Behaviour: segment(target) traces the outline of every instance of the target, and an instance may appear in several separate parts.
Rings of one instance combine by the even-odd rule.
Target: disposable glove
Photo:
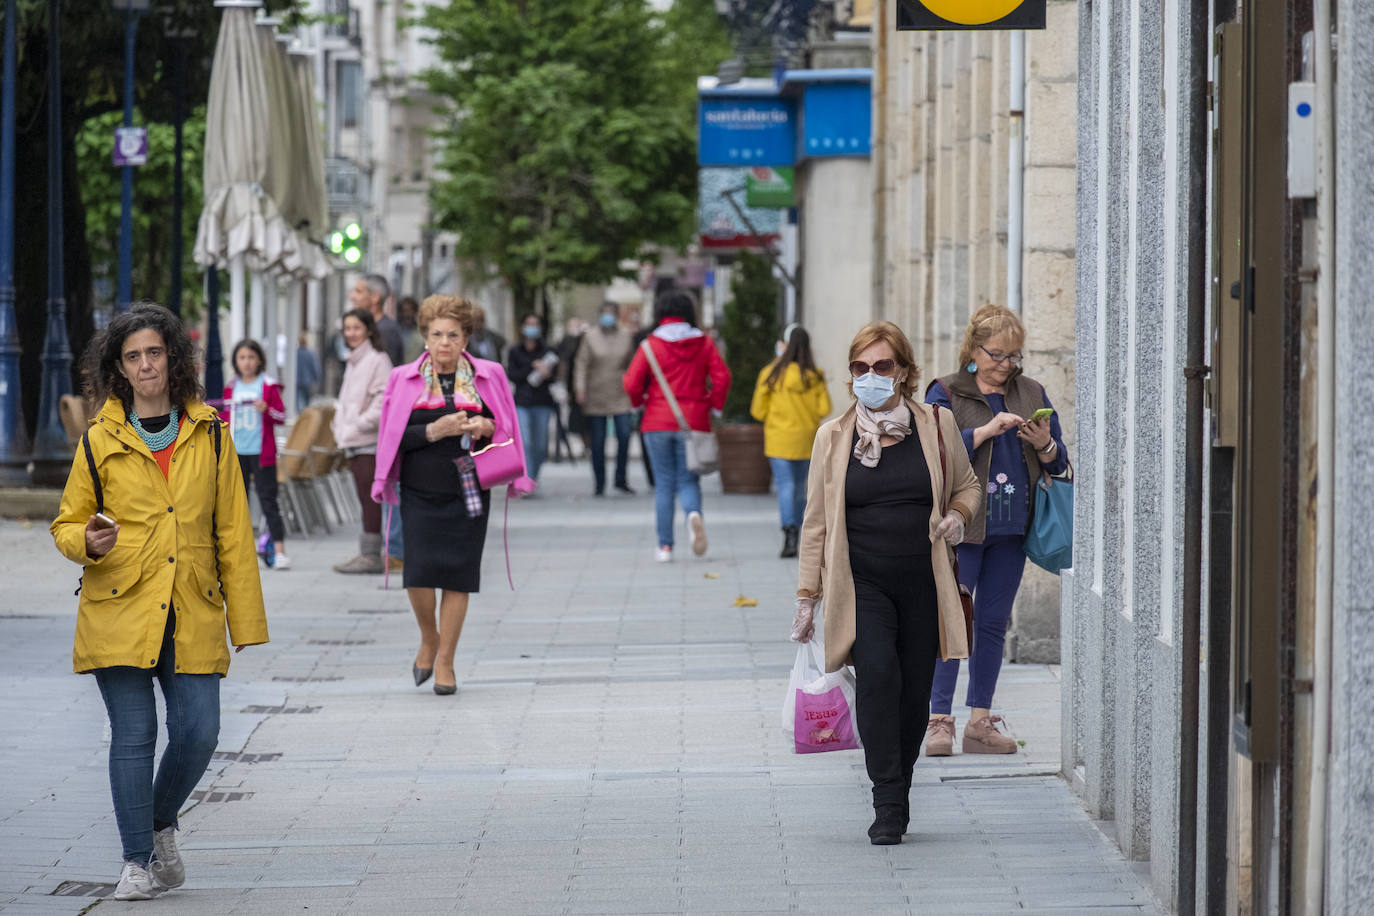
[[[795,602],[796,610],[790,636],[792,641],[803,643],[810,642],[814,635],[814,627],[813,618],[816,599],[809,597],[797,597]]]
[[[963,542],[965,535],[965,526],[962,516],[954,511],[949,511],[943,518],[937,527],[935,532],[936,536],[944,539],[952,546],[956,546]]]

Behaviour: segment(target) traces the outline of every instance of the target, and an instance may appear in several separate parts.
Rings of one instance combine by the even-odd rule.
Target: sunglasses
[[[848,367],[852,377],[858,378],[872,371],[878,375],[888,377],[894,375],[897,368],[896,360],[890,359],[881,359],[871,364],[858,360],[851,362]]]

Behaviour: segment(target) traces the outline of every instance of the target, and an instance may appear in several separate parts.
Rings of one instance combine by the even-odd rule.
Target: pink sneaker
[[[955,725],[953,716],[932,714],[929,721],[925,741],[925,753],[927,757],[945,757],[952,756]]]

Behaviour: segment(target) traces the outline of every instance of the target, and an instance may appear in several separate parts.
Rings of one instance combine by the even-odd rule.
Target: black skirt
[[[417,490],[404,485],[400,486],[400,505],[405,547],[403,585],[407,588],[436,588],[465,593],[477,593],[480,589],[480,573],[491,502],[490,491],[482,490],[483,513],[475,518],[469,517],[461,491],[450,495]]]

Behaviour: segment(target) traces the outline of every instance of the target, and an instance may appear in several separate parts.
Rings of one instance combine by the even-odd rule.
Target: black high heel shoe
[[[441,684],[436,681],[433,686],[433,692],[437,695],[444,696],[456,694],[457,688],[457,684],[447,685]]]
[[[416,686],[420,686],[432,676],[433,668],[421,668],[417,665],[412,666],[413,675]]]

